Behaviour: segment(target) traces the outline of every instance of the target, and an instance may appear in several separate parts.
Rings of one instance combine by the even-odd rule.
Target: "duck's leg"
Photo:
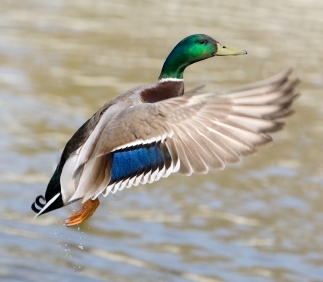
[[[92,216],[95,211],[96,210],[100,203],[98,198],[97,198],[94,200],[90,199],[83,203],[80,210],[70,215],[65,221],[65,225],[69,227],[70,226],[76,225],[82,222]]]

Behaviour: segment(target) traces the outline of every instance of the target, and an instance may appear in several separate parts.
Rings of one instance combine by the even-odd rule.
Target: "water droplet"
[[[79,248],[83,250],[83,246],[81,242],[78,247]]]

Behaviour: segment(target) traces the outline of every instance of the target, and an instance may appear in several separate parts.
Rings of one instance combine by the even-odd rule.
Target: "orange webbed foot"
[[[100,203],[98,198],[97,198],[94,200],[90,199],[83,203],[79,211],[76,212],[70,215],[65,221],[65,225],[69,227],[72,226],[76,225],[82,222],[92,216],[95,211],[99,205]]]

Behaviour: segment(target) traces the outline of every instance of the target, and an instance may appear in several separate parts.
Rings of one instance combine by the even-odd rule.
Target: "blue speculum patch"
[[[148,144],[131,147],[116,151],[113,154],[113,160],[111,172],[111,178],[110,183],[112,183],[137,175],[141,174],[143,172],[155,171],[157,168],[161,168],[165,165],[165,160],[170,161],[171,157],[169,152],[165,145],[163,153],[161,148],[160,143],[154,143],[152,144]]]

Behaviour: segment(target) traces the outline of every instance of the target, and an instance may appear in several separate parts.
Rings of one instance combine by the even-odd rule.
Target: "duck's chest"
[[[182,96],[184,92],[184,85],[183,80],[162,80],[149,88],[147,88],[141,91],[140,96],[140,98],[141,102],[146,103],[154,103],[167,99],[175,97]]]

